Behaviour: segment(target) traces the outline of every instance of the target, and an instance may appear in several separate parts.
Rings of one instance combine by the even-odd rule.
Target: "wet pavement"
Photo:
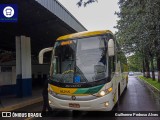
[[[117,110],[120,111],[160,111],[160,96],[155,96],[153,92],[150,90],[148,88],[142,81],[137,79],[136,76],[132,76],[130,77],[129,78],[128,87],[127,91],[125,91],[120,100],[119,106],[118,106]]]
[[[152,91],[148,89],[146,85],[140,80],[137,79],[136,76],[130,76],[129,79],[127,90],[125,91],[121,97],[119,102],[113,110],[113,111],[122,113],[126,113],[127,110],[133,114],[134,112],[139,113],[146,111],[148,113],[156,112],[160,111],[160,96],[155,96]],[[43,120],[49,119],[54,120],[52,119],[59,120],[98,120],[96,119],[103,120],[159,120],[159,118],[157,117],[110,117],[109,119],[108,112],[80,112],[72,113],[72,111],[62,110],[54,110],[52,114],[52,117],[38,118],[31,118],[34,119],[45,119]],[[41,102],[34,105],[28,106],[24,108],[23,108],[16,110],[20,112],[22,111],[31,112],[41,112],[42,108],[42,102]]]

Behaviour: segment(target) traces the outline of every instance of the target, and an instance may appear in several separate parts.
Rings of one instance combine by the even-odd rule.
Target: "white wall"
[[[16,84],[16,67],[15,66],[11,66],[9,67],[13,67],[12,68],[11,72],[5,72],[1,71],[1,65],[0,67],[0,85],[9,85]],[[7,65],[7,67],[8,67],[8,66]]]
[[[4,67],[12,67],[12,70],[9,72],[5,72],[1,71],[1,68],[2,66],[0,66],[0,86],[3,85],[11,85],[16,84],[16,66],[10,66],[6,65],[8,66],[3,66]],[[48,64],[44,65],[40,65],[38,64],[36,65],[32,65],[32,74],[34,74],[34,76],[35,80],[38,76],[39,75],[41,75],[42,78],[44,74],[49,75],[49,71],[50,65]]]

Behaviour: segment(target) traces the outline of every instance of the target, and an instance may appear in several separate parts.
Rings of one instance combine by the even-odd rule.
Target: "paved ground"
[[[1,101],[0,106],[0,112],[3,111],[12,111],[16,109],[22,108],[22,107],[26,106],[42,101],[42,88],[35,88],[37,89],[33,89],[32,92],[32,96],[20,98],[18,98],[14,95],[10,96],[5,96],[0,98],[0,103]]]
[[[121,97],[119,104],[114,108],[114,111],[124,112],[125,114],[125,111],[132,111],[131,113],[138,111],[160,111],[160,100],[159,98],[160,96],[157,96],[153,95],[152,91],[149,90],[142,81],[140,81],[134,76],[130,76],[129,79],[128,87],[127,89]],[[103,120],[108,120],[106,119],[113,120],[159,120],[158,117],[116,117],[108,118],[108,114],[105,112],[79,112],[75,114],[74,114],[70,111],[57,110],[52,112],[52,117],[44,118],[40,118],[43,119],[49,119],[54,120],[52,119],[59,120],[98,120],[96,119]],[[23,108],[16,110],[20,112],[22,111],[35,112],[40,112],[42,108],[42,102]],[[37,118],[32,118],[35,119]]]
[[[160,103],[159,98],[160,96],[154,96],[154,95],[146,86],[143,82],[138,80],[135,76],[130,76],[132,77],[129,77],[128,89],[127,90],[122,97],[120,101],[120,104],[118,108],[118,111],[157,111],[159,110],[160,112],[160,105],[159,107]]]

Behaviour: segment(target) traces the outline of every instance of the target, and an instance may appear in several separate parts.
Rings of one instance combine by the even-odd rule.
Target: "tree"
[[[91,3],[98,2],[98,0],[85,0],[87,1],[83,0],[79,0],[77,3],[78,7],[82,7],[80,6],[84,5],[82,6],[87,7],[85,6]]]
[[[140,54],[139,53],[135,53],[135,54],[130,56],[127,58],[128,60],[129,71],[137,71],[142,72],[143,67],[142,69],[143,66],[142,63],[142,58]]]
[[[138,57],[142,57],[142,63],[144,64],[144,68],[147,74],[144,76],[149,77],[150,77],[150,64],[151,62],[152,75],[154,80],[154,66],[153,61],[156,57],[157,61],[157,66],[159,74],[158,77],[158,81],[160,82],[160,32],[160,1],[158,0],[119,0],[120,12],[116,13],[120,19],[117,26],[116,26],[118,29],[118,33],[116,33],[117,39],[123,48],[123,50],[127,53],[138,53],[142,54]]]

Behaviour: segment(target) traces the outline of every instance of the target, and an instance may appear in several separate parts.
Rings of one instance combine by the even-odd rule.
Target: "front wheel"
[[[126,79],[126,83],[125,90],[127,90],[128,81]]]
[[[120,101],[120,83],[118,86],[118,105]]]

